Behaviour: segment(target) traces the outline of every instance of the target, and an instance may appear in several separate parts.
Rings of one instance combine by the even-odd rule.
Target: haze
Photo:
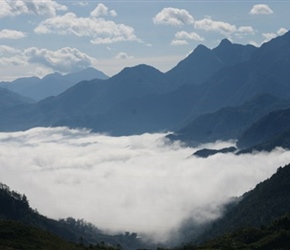
[[[251,189],[258,183],[271,176],[279,166],[283,166],[290,161],[290,153],[278,148],[271,153],[259,153],[251,155],[236,156],[232,154],[220,154],[204,159],[190,156],[197,149],[182,147],[178,144],[169,145],[164,139],[165,134],[147,134],[124,137],[112,137],[104,135],[90,133],[85,130],[73,130],[64,127],[60,128],[36,128],[25,132],[5,133],[0,133],[0,181],[10,186],[12,189],[26,194],[32,207],[37,209],[40,213],[56,219],[71,216],[84,219],[93,223],[101,229],[115,233],[129,231],[141,234],[154,235],[159,240],[166,240],[170,232],[176,231],[183,221],[190,218],[198,222],[203,222],[220,217],[222,205],[234,196],[239,196]],[[206,147],[217,148],[232,145],[232,142],[224,143],[219,142]]]

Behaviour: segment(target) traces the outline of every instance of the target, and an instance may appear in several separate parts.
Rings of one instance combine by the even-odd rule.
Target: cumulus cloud
[[[204,38],[198,35],[197,33],[193,32],[189,33],[185,31],[180,31],[175,34],[175,38],[178,39],[182,40],[183,39],[189,40],[200,41],[204,41]]]
[[[227,23],[228,22],[218,21],[213,20],[210,18],[205,18],[194,22],[194,25],[196,29],[200,29],[201,30],[218,32],[225,35],[233,33],[237,31],[237,27],[234,25]]]
[[[160,239],[165,239],[169,232],[173,232],[186,219],[191,219],[200,223],[217,218],[221,213],[220,207],[231,197],[238,196],[251,189],[258,183],[271,176],[279,166],[287,164],[290,159],[290,152],[280,149],[269,154],[265,153],[236,156],[232,154],[218,154],[206,159],[193,157],[189,157],[196,150],[192,148],[182,148],[177,144],[169,145],[163,140],[164,134],[147,134],[116,138],[98,134],[91,134],[85,130],[72,130],[65,128],[36,128],[25,132],[5,133],[0,133],[0,172],[1,180],[12,188],[24,193],[28,196],[31,205],[43,214],[55,218],[71,216],[84,219],[92,222],[102,229],[114,231],[132,231],[140,233],[153,234]],[[226,144],[214,146],[220,147]]]
[[[49,34],[70,35],[74,35],[80,37],[87,37],[91,38],[91,44],[108,44],[125,41],[141,41],[135,34],[134,28],[131,27],[124,24],[118,24],[112,21],[101,18],[95,16],[100,15],[104,15],[108,11],[104,5],[99,5],[100,7],[96,9],[92,12],[90,17],[79,17],[75,14],[71,12],[64,14],[66,15],[52,17],[42,22],[36,27],[34,31],[38,34]],[[114,12],[111,12],[111,15],[114,15]]]
[[[240,32],[246,34],[254,34],[255,32],[253,28],[254,27],[248,26],[242,26],[238,28],[238,32]]]
[[[11,16],[15,16],[23,14],[31,14],[40,15],[51,16],[55,16],[57,11],[66,11],[67,7],[52,0],[29,0],[31,1],[20,0],[16,1],[4,0],[5,1],[1,1],[0,18],[2,17]]]
[[[89,2],[85,1],[77,1],[79,2],[74,2],[73,5],[78,6],[84,7],[89,5]]]
[[[28,63],[23,55],[21,50],[9,46],[3,45],[1,45],[0,48],[0,65],[5,66],[13,66],[24,65]]]
[[[24,55],[28,58],[28,62],[40,64],[52,69],[56,71],[65,72],[73,72],[87,68],[97,63],[96,59],[93,58],[75,48],[66,47],[55,51],[52,51],[47,49],[29,48],[24,51]]]
[[[153,19],[153,22],[156,24],[166,24],[171,25],[178,26],[186,24],[191,24],[194,22],[194,18],[190,15],[188,11],[184,9],[170,8],[165,8],[157,14]]]
[[[177,46],[188,45],[188,41],[186,40],[175,40],[177,39],[171,41],[171,45]]]
[[[96,59],[82,52],[75,48],[66,47],[55,51],[46,49],[40,49],[35,47],[29,48],[22,50],[16,49],[12,47],[2,45],[0,48],[0,56],[1,54],[0,63],[2,65],[24,65],[34,64],[41,67],[45,67],[42,70],[47,73],[47,68],[56,71],[64,73],[68,73],[78,71],[86,68],[91,66],[95,67],[97,63]]]
[[[90,15],[93,17],[98,17],[111,15],[112,16],[116,16],[117,14],[115,10],[110,10],[109,12],[109,8],[104,5],[105,4],[100,3],[91,13]]]
[[[118,53],[115,57],[117,59],[126,60],[135,58],[133,56],[129,56],[128,54],[124,52],[122,52]]]
[[[273,11],[268,5],[264,4],[256,4],[258,5],[254,5],[250,11],[249,14],[254,15],[266,15],[275,13]]]
[[[275,33],[264,33],[261,35],[265,38],[264,42],[267,42],[271,40],[272,39],[277,37],[277,34]]]
[[[280,28],[277,32],[277,33],[279,36],[283,35],[288,32],[288,30],[284,28]]]
[[[4,29],[2,30],[0,30],[0,39],[20,39],[26,37],[26,34],[23,32],[14,30]]]
[[[188,40],[199,41],[204,41],[204,38],[198,35],[197,33],[193,32],[189,33],[185,31],[180,31],[175,34],[175,38],[171,43],[171,45],[184,45],[188,44]]]

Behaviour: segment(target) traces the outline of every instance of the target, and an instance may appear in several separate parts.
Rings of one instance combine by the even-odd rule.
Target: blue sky
[[[203,44],[210,48],[216,47],[223,38],[227,38],[235,43],[246,44],[250,43],[258,46],[271,39],[286,32],[290,26],[289,12],[290,8],[290,1],[211,1],[140,1],[132,0],[123,1],[119,0],[111,1],[85,1],[21,0],[0,0],[0,81],[13,79],[28,76],[37,76],[41,77],[51,72],[58,71],[64,74],[77,71],[92,66],[111,76],[117,73],[125,67],[143,63],[151,65],[164,72],[172,68],[192,51],[199,44]]]

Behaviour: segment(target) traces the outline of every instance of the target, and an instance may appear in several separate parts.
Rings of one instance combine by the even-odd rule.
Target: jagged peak
[[[203,44],[199,44],[194,50],[193,52],[205,51],[209,51],[210,49],[204,45]]]
[[[224,40],[223,38],[218,46],[223,46],[232,45],[232,42],[228,39],[225,38]]]

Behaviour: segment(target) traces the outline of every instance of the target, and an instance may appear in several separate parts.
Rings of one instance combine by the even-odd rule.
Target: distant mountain
[[[276,173],[270,178],[259,184],[252,190],[244,194],[236,205],[230,206],[222,218],[215,222],[209,230],[204,233],[203,239],[207,239],[222,235],[222,234],[243,228],[250,227],[258,227],[267,225],[276,219],[290,212],[290,165],[286,165],[285,167],[279,167]]]
[[[220,153],[224,154],[229,153],[233,153],[237,151],[237,148],[235,147],[225,147],[227,148],[217,149],[206,149],[208,148],[198,150],[192,155],[195,156],[203,158],[206,158],[213,155]]]
[[[201,115],[196,118],[183,127],[172,134],[168,135],[167,137],[172,140],[180,140],[188,145],[195,146],[201,143],[212,142],[219,140],[224,140],[237,139],[246,129],[263,116],[274,110],[290,107],[290,100],[278,99],[280,98],[267,94],[262,94],[255,97],[240,106],[222,108],[215,112]]]
[[[290,49],[289,45],[290,41],[290,32],[288,32],[284,35],[276,38],[264,44],[259,48],[255,50],[248,60],[223,68],[208,78],[203,84],[204,93],[198,102],[193,108],[192,113],[193,116],[203,113],[213,112],[223,107],[236,106],[240,105],[260,94],[267,93],[285,99],[290,98],[290,87],[289,83],[290,75],[288,58],[290,57]]]
[[[50,74],[41,79],[37,77],[20,78],[15,80],[12,82],[0,82],[0,86],[11,90],[19,94],[30,98],[34,100],[38,101],[50,96],[54,96],[58,95],[74,85],[79,82],[87,80],[98,79],[109,79],[104,73],[93,68],[88,68],[79,72],[63,75],[59,74],[61,73],[56,73]]]
[[[11,107],[23,104],[32,103],[33,103],[33,100],[29,98],[25,97],[4,88],[1,88],[0,86],[0,109]]]
[[[203,45],[197,46],[195,50],[187,57],[183,60],[176,66],[165,74],[169,80],[173,85],[180,86],[184,84],[193,84],[197,85],[201,84],[206,80],[213,74],[217,72],[221,69],[225,67],[231,66],[241,62],[247,61],[251,56],[257,49],[257,48],[251,45],[245,45],[233,44],[228,40],[224,39],[217,47],[211,50]]]
[[[60,121],[65,120],[79,119],[79,117],[91,118],[105,113],[114,105],[129,98],[133,98],[143,97],[153,93],[161,93],[167,89],[163,87],[167,84],[161,79],[165,76],[159,71],[149,66],[142,65],[131,68],[126,68],[121,72],[115,76],[107,80],[101,80],[97,79],[90,81],[84,81],[77,84],[58,96],[45,99],[35,104],[18,107],[0,111],[1,116],[6,118],[0,120],[0,126],[2,131],[13,131],[21,129],[27,129],[38,126],[52,126]],[[83,127],[89,127],[84,124]],[[70,126],[70,124],[65,125]]]
[[[194,121],[193,128],[188,128],[191,132],[185,136],[196,136],[199,141],[220,139],[235,138],[249,125],[272,108],[263,107],[262,103],[251,107],[242,107],[242,105],[257,96],[264,94],[272,94],[279,99],[290,99],[290,72],[287,68],[287,59],[290,55],[290,31],[283,36],[276,38],[260,48],[233,44],[224,39],[217,48],[210,50],[203,46],[199,46],[192,54],[170,71],[165,74],[148,65],[140,65],[130,68],[126,68],[116,75],[106,80],[96,80],[80,82],[61,94],[41,101],[36,104],[4,110],[0,112],[1,117],[0,126],[0,131],[12,131],[39,126],[54,126],[63,125],[71,127],[85,127],[97,132],[107,132],[113,135],[119,135],[163,131],[179,128],[181,124],[189,124],[189,121]],[[239,110],[233,107],[246,108]],[[220,109],[219,113],[213,113]],[[204,59],[204,64],[200,62]],[[209,70],[205,70],[207,66]]]
[[[263,144],[266,150],[266,145],[271,146],[270,148],[278,146],[282,146],[287,147],[286,142],[290,140],[289,136],[290,126],[290,109],[274,111],[266,115],[259,120],[246,130],[240,137],[237,143],[237,146],[242,149],[249,148],[256,146],[261,147]]]

